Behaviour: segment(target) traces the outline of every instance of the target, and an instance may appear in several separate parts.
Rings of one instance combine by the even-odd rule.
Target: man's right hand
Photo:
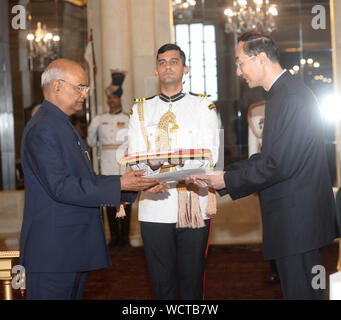
[[[123,175],[120,179],[121,183],[121,190],[124,191],[141,191],[152,187],[160,183],[157,179],[149,178],[142,177],[142,176],[145,172],[145,170],[138,170],[136,171],[132,171]]]

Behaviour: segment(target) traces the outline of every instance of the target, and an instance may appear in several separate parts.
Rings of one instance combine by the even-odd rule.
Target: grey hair
[[[65,75],[65,70],[61,68],[57,67],[50,67],[52,68],[47,68],[43,73],[41,77],[41,87],[43,88],[51,83],[52,81],[62,79]]]

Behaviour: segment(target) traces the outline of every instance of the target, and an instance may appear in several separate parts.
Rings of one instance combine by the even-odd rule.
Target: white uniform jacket
[[[170,98],[162,94],[154,97],[148,98],[143,102],[144,120],[143,124],[150,144],[150,152],[156,151],[156,130],[161,117],[169,111],[174,112],[178,129],[174,130],[173,124],[169,126],[169,144],[171,150],[182,149],[190,149],[203,148],[211,150],[213,163],[217,163],[219,143],[219,128],[217,112],[215,106],[212,101],[205,97],[189,93],[180,93]],[[146,192],[142,192],[139,201],[139,220],[147,222],[172,223],[177,223],[178,205],[178,195],[175,183],[168,191],[162,194],[153,194]],[[132,107],[129,125],[129,153],[142,152],[147,152],[147,147],[146,142],[141,130],[141,124],[136,103]],[[177,167],[177,170],[210,166],[210,160],[186,160],[183,167]],[[205,213],[207,202],[207,189],[200,189],[200,202],[201,210],[204,219],[208,219]],[[139,169],[144,168],[140,164]]]
[[[98,134],[101,150],[101,174],[106,175],[115,175],[119,174],[119,170],[118,161],[123,157],[127,150],[129,116],[122,112],[115,114],[105,113],[94,117],[89,126],[87,141],[90,147],[94,147],[96,144],[96,138]]]

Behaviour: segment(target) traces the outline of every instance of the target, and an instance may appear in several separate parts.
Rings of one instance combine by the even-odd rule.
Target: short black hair
[[[171,43],[167,43],[159,48],[157,54],[157,59],[158,61],[158,56],[163,53],[167,51],[174,50],[178,51],[182,60],[183,60],[183,65],[186,65],[186,58],[185,54],[179,46],[175,44]]]
[[[243,51],[249,56],[255,56],[262,52],[266,53],[267,57],[273,62],[279,62],[279,49],[273,40],[269,35],[262,33],[258,31],[249,31],[244,33],[238,37],[238,42],[244,42]]]

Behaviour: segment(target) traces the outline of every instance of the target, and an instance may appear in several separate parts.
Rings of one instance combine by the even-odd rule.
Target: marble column
[[[98,105],[98,114],[107,110],[104,88],[110,83],[111,79],[110,69],[118,69],[128,72],[123,86],[123,92],[122,102],[124,111],[128,112],[132,106],[133,98],[146,96],[157,93],[157,82],[154,75],[156,51],[164,43],[171,42],[172,38],[172,26],[170,1],[160,0],[89,0],[88,5],[88,13],[90,12],[94,32],[96,56],[98,67],[97,83]]]
[[[158,84],[155,75],[155,69],[156,53],[159,47],[164,44],[172,41],[172,13],[168,1],[162,0],[131,0],[132,28],[132,44],[133,54],[132,58],[134,67],[134,92],[136,97],[150,96],[158,93]]]
[[[102,48],[101,52],[102,62],[102,75],[103,89],[111,83],[111,76],[110,69],[117,69],[128,72],[127,73],[123,86],[123,92],[122,100],[123,108],[126,112],[129,107],[129,103],[133,95],[133,81],[134,71],[132,63],[131,46],[131,21],[130,6],[131,1],[123,0],[101,0],[101,32]],[[106,99],[104,95],[104,90],[102,90],[104,105],[102,109],[103,111],[107,109],[106,103]]]

